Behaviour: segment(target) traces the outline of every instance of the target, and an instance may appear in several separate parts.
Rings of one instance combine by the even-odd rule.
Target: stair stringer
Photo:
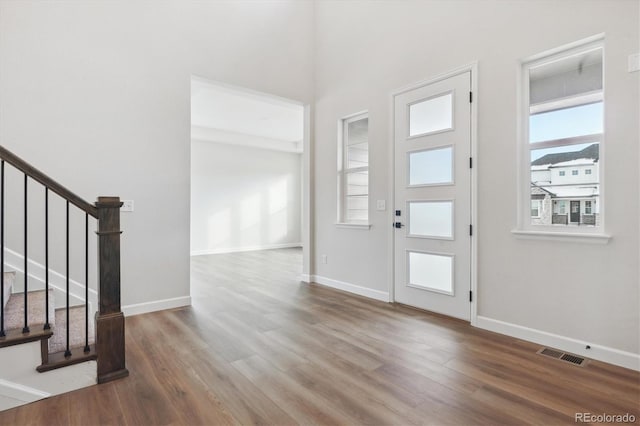
[[[21,254],[5,246],[5,270],[11,270],[16,272],[16,277],[13,286],[13,292],[21,291],[23,289],[24,275],[24,256]],[[43,290],[45,287],[45,266],[31,259],[28,260],[29,274],[29,290]],[[56,300],[63,301],[66,297],[66,276],[55,270],[50,268],[49,271],[49,287],[54,289],[56,296]],[[70,289],[69,293],[71,306],[81,305],[85,303],[85,288],[83,284],[72,279],[69,279]],[[90,306],[97,306],[97,291],[89,287],[89,302]]]
[[[0,380],[0,411],[16,407],[21,405],[39,400],[51,396],[51,394],[26,386],[16,383],[1,379]]]
[[[36,372],[36,367],[41,364],[41,346],[39,341],[7,347],[0,349],[0,365],[5,367],[0,372],[0,411],[56,395],[97,384],[97,361],[89,361],[42,373]]]

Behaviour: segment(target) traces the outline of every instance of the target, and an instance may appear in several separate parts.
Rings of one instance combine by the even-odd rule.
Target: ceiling
[[[193,77],[191,87],[191,115],[192,139],[251,146],[267,149],[294,152],[301,152],[304,127],[304,106],[278,97],[213,83]]]

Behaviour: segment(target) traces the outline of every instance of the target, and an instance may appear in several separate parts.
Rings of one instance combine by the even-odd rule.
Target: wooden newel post
[[[121,311],[120,270],[120,208],[123,204],[118,197],[98,197],[96,204],[98,212],[98,239],[99,309],[96,315],[96,340],[98,383],[102,383],[128,376],[128,371],[125,366],[125,320],[124,315]]]

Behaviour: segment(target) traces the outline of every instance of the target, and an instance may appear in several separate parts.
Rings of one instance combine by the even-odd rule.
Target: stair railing
[[[88,358],[97,359],[97,372],[98,384],[128,376],[125,361],[124,317],[121,310],[120,297],[120,208],[121,204],[119,197],[99,197],[94,205],[89,203],[12,153],[0,145],[0,310],[0,346],[7,346],[24,342],[51,338],[49,311],[49,192],[53,192],[66,201],[65,269],[66,299],[66,348],[64,352],[64,358],[47,365],[48,355],[43,346],[42,355],[44,364],[37,369],[43,371],[62,366],[84,361]],[[21,335],[8,336],[5,329],[4,299],[5,245],[5,162],[24,174],[24,325]],[[28,187],[29,179],[39,183],[44,187],[45,209],[45,233],[44,240],[45,262],[45,316],[42,330],[33,330],[29,327],[28,308],[29,255],[28,248]],[[78,355],[72,353],[70,346],[70,315],[69,214],[71,205],[83,211],[85,216],[84,230],[85,292],[85,343],[82,354]],[[96,315],[95,349],[89,343],[89,279],[88,275],[89,263],[88,245],[90,216],[97,220],[98,249],[98,311]]]

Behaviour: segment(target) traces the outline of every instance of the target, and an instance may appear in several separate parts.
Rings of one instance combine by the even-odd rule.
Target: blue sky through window
[[[529,126],[531,143],[599,133],[603,133],[603,102],[589,104],[532,115],[530,117],[530,121]],[[579,151],[592,144],[590,143],[584,144],[563,146],[543,149],[531,150],[531,162],[547,154],[554,153]]]
[[[529,140],[531,143],[599,133],[603,133],[603,102],[599,102],[590,104],[532,115],[530,117],[529,129],[530,133]]]

